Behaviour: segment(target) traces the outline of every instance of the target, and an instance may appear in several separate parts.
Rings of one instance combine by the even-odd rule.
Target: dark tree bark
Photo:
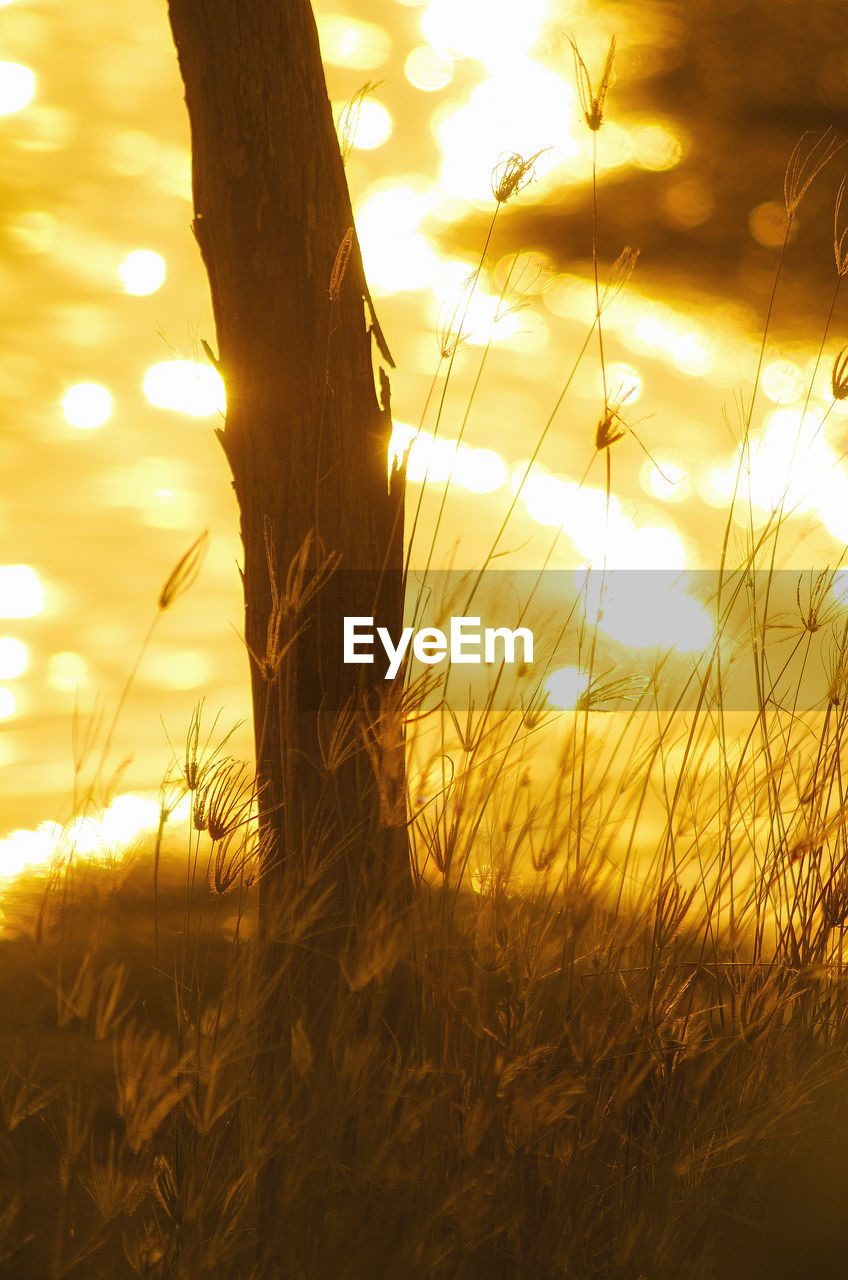
[[[388,707],[382,669],[341,664],[342,620],[346,613],[372,615],[396,635],[402,620],[403,474],[396,471],[387,483],[387,452],[391,429],[386,377],[378,400],[371,355],[389,357],[367,297],[344,171],[323,75],[315,23],[308,0],[169,0],[169,14],[185,86],[192,138],[195,233],[208,274],[227,400],[226,424],[219,436],[232,471],[244,546],[245,632],[250,661],[265,872],[260,885],[261,928],[272,970],[279,921],[295,867],[308,882],[322,858],[335,889],[319,940],[290,990],[297,1004],[319,1003],[340,972],[349,972],[353,947],[374,907],[401,910],[409,886],[401,728],[397,706]],[[293,1011],[276,1007],[268,1020],[267,1045],[290,1045]]]
[[[380,585],[376,611],[395,632],[402,615],[403,475],[396,471],[387,485],[387,451],[392,427],[388,404],[377,402],[371,346],[386,348],[363,294],[368,294],[355,238],[338,296],[330,298],[331,277],[353,217],[324,78],[314,20],[309,0],[169,0],[169,10],[191,121],[195,231],[209,277],[221,368],[227,391],[226,427],[219,435],[232,471],[241,514],[247,646],[250,652],[258,770],[265,823],[277,830],[282,861],[300,847],[303,801],[318,802],[323,787],[317,710],[322,707],[326,726],[351,697],[367,707],[372,726],[387,683],[377,666],[342,666],[340,624],[348,604],[370,614],[368,593]],[[399,809],[389,797],[371,789],[367,798],[368,840],[380,846],[390,809],[398,827]],[[300,555],[313,588],[329,558],[338,557],[338,569],[305,604],[306,586],[286,593],[288,570]],[[280,653],[297,629],[301,633],[281,662]],[[399,840],[390,838],[394,860]],[[396,760],[383,773],[397,773]]]

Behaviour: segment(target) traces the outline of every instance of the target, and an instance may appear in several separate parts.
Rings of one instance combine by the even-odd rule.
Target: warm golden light
[[[21,127],[14,140],[14,145],[23,151],[48,152],[60,151],[69,144],[76,132],[76,119],[72,112],[66,109],[46,104],[38,104],[31,107],[21,121]]]
[[[546,0],[524,0],[520,5],[511,0],[430,0],[421,19],[421,30],[426,39],[438,50],[448,54],[478,59],[488,67],[497,67],[514,61],[530,50],[539,37],[544,19],[549,15]]]
[[[631,135],[631,145],[632,157],[638,166],[645,169],[657,171],[673,168],[681,161],[683,151],[681,140],[665,125],[658,123],[651,123],[633,131]]]
[[[23,618],[36,616],[42,612],[44,607],[44,592],[37,574],[28,566],[16,564],[0,566],[0,618]]]
[[[7,719],[14,715],[17,706],[15,696],[12,691],[4,687],[0,687],[0,719]]]
[[[42,253],[51,251],[56,243],[57,233],[57,222],[53,215],[43,210],[32,210],[21,213],[7,223],[7,230],[14,241],[20,248],[32,253]]]
[[[187,360],[173,360],[159,363],[148,369],[144,376],[143,391],[148,400],[157,407],[174,410],[193,416],[207,416],[225,411],[226,401],[223,381],[217,371],[210,366]]]
[[[0,841],[0,880],[11,879],[26,871],[37,872],[49,869],[56,861],[71,856],[106,865],[120,860],[135,841],[158,827],[160,819],[160,803],[131,792],[117,797],[100,815],[79,816],[65,826],[52,822],[43,822],[34,830],[16,830]],[[185,819],[188,806],[181,802],[170,813],[172,821]],[[5,715],[3,694],[9,692],[0,688],[0,716]]]
[[[459,198],[491,202],[491,172],[506,153],[514,151],[527,157],[541,151],[533,167],[539,179],[578,150],[574,89],[566,80],[538,63],[528,60],[511,63],[509,72],[490,76],[474,89],[467,102],[453,110],[437,112],[432,126],[443,157],[439,186],[448,195]]]
[[[560,528],[571,540],[582,560],[589,566],[622,569],[683,569],[687,562],[685,547],[676,532],[670,527],[659,525],[638,525],[626,515],[617,497],[605,491],[546,473],[541,468],[533,467],[521,489],[521,497],[529,516],[539,524]],[[512,470],[512,482],[514,489],[521,483],[524,473],[519,466]]]
[[[141,130],[123,130],[111,138],[111,167],[117,173],[128,176],[136,176],[148,172],[155,164],[158,151],[158,143],[150,134]]]
[[[20,830],[14,831],[7,837],[0,841],[0,879],[11,879],[19,875],[25,870],[42,870],[50,866],[56,854],[57,844],[61,834],[61,828],[52,823],[43,823],[34,831]]]
[[[14,113],[25,107],[33,98],[35,91],[35,75],[28,67],[12,62],[0,62],[0,115]]]
[[[351,142],[354,149],[367,151],[376,149],[383,145],[391,135],[393,127],[392,116],[386,107],[378,100],[372,97],[366,97],[359,105],[355,115],[355,121],[351,130]],[[337,117],[346,104],[335,104],[334,111]]]
[[[439,268],[440,259],[426,238],[418,229],[433,205],[433,195],[400,183],[372,189],[356,207],[357,231],[366,271],[372,290],[389,293],[429,287]]]
[[[183,650],[163,647],[151,651],[150,658],[151,682],[162,688],[178,690],[199,689],[205,687],[212,678],[212,665],[208,654],[200,650],[190,649]]]
[[[455,481],[463,488],[470,492],[481,494],[494,492],[503,486],[507,477],[507,468],[501,456],[491,450],[459,446],[453,473]]]
[[[682,336],[675,341],[672,350],[673,362],[677,369],[686,374],[693,377],[700,377],[710,373],[714,363],[714,358],[709,346],[699,335],[690,333]]]
[[[370,70],[380,66],[387,60],[391,52],[391,40],[384,28],[374,23],[339,15],[328,14],[324,15],[319,14],[317,18],[322,55],[325,63],[361,70]]]
[[[0,679],[12,679],[18,677],[25,671],[28,664],[28,652],[26,646],[18,640],[12,637],[0,637]]]
[[[636,403],[641,397],[643,385],[642,378],[639,372],[631,366],[621,363],[612,363],[606,369],[606,375],[605,382],[609,399],[609,403],[617,408]],[[599,378],[599,388],[602,392],[604,385],[604,378]]]
[[[776,404],[783,405],[792,404],[804,394],[805,386],[804,376],[799,366],[793,362],[785,360],[772,361],[764,370],[761,381],[765,395]]]
[[[47,665],[47,679],[51,687],[61,692],[75,692],[88,680],[88,664],[81,654],[71,651],[63,651],[53,654],[50,658]]]
[[[670,457],[665,452],[653,459],[645,460],[640,471],[640,482],[644,490],[656,497],[669,502],[678,502],[688,495],[690,491],[689,478],[685,469],[679,462]]]
[[[454,72],[454,63],[452,58],[440,53],[430,45],[422,45],[413,50],[408,56],[404,65],[404,72],[409,82],[416,88],[425,92],[433,92],[443,89],[451,82]]]
[[[134,250],[128,254],[118,268],[118,272],[127,293],[134,295],[145,295],[153,293],[160,288],[165,279],[166,269],[165,261],[158,253],[148,250]]]
[[[62,850],[97,861],[110,861],[119,857],[135,838],[157,827],[160,814],[159,803],[131,793],[117,797],[100,816],[80,817],[71,822],[63,831],[60,844]]]
[[[79,429],[87,430],[97,428],[107,421],[111,413],[112,399],[110,392],[100,384],[90,383],[80,383],[69,387],[62,400],[62,407],[65,418],[70,425]]]
[[[757,242],[768,248],[777,248],[783,243],[787,232],[787,219],[784,205],[775,201],[768,201],[755,206],[750,212],[748,222],[750,233]]]

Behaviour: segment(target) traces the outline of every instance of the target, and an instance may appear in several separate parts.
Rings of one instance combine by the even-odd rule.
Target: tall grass
[[[70,853],[46,887],[23,879],[5,894],[0,1037],[0,1274],[22,1280],[123,1276],[297,1280],[383,1276],[427,1280],[603,1276],[627,1278],[843,1275],[845,1238],[841,1208],[848,1176],[848,1019],[843,959],[848,910],[848,849],[841,759],[846,720],[846,623],[829,596],[830,574],[811,575],[788,634],[801,671],[787,689],[785,632],[776,640],[768,605],[786,511],[778,506],[764,530],[751,523],[736,564],[729,512],[715,604],[716,636],[670,711],[660,687],[597,674],[598,622],[575,615],[569,624],[590,685],[574,710],[557,715],[538,698],[505,713],[495,695],[462,713],[437,688],[411,686],[362,726],[350,706],[323,717],[320,737],[327,796],[342,765],[357,759],[363,783],[391,793],[382,770],[402,727],[406,733],[412,906],[398,915],[361,878],[358,840],[340,811],[333,841],[317,826],[305,833],[301,854],[274,871],[284,884],[258,929],[258,885],[272,855],[256,828],[253,772],[229,754],[227,733],[199,707],[164,789],[154,849],[97,869]],[[636,261],[627,253],[603,290],[598,244],[603,199],[593,174],[594,322],[538,439],[542,443],[594,333],[603,370],[602,318]],[[728,711],[726,643],[738,607],[746,606],[757,682],[751,714]],[[803,139],[787,170],[787,223],[834,145]],[[612,451],[630,432],[605,384],[594,447],[604,458],[608,502],[615,482]],[[830,627],[832,668],[823,705],[802,707],[802,672]],[[575,49],[587,125],[597,135],[612,71],[612,46],[598,92]],[[494,177],[496,211],[533,170],[515,156]],[[469,300],[432,391],[441,422]],[[736,503],[742,501],[757,383],[741,415]],[[195,547],[158,601],[162,612],[195,569]],[[606,701],[631,693],[630,709],[608,712]],[[267,1026],[281,1032],[269,1061]],[[468,290],[487,267],[485,247]],[[340,867],[350,894],[339,904]],[[834,398],[844,384],[836,358]]]

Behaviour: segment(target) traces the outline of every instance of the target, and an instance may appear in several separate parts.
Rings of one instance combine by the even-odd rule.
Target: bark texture
[[[387,485],[387,449],[391,431],[387,378],[378,400],[373,375],[374,321],[355,238],[338,296],[330,297],[332,269],[354,220],[323,74],[315,24],[309,0],[170,0],[169,11],[191,120],[195,233],[209,277],[217,334],[219,366],[227,388],[226,428],[220,433],[239,503],[244,551],[245,631],[251,666],[257,759],[264,827],[279,863],[301,856],[318,835],[329,847],[356,830],[362,874],[404,879],[407,872],[403,804],[402,752],[397,715],[379,713],[387,684],[378,668],[341,665],[341,620],[346,613],[372,614],[395,633],[402,617],[403,474],[396,471]],[[349,733],[352,756],[327,783],[327,743],[342,707],[356,712]]]
[[[410,893],[401,714],[379,667],[342,665],[342,618],[363,614],[399,633],[403,610],[403,472],[387,480],[387,454],[391,433],[387,378],[381,369],[378,399],[372,356],[385,346],[369,304],[343,166],[324,80],[316,28],[309,0],[168,0],[191,126],[195,234],[209,278],[227,406],[225,428],[219,435],[234,477],[244,548],[245,629],[251,672],[264,873],[260,882],[259,1057],[256,1076],[256,1133],[246,1139],[249,1165],[259,1159],[258,1275],[278,1275],[283,1256],[313,1268],[321,1248],[321,1225],[292,1206],[321,1203],[333,1169],[355,1166],[355,1134],[314,1098],[333,1097],[332,1068],[339,1046],[360,1027],[384,1035],[408,1003],[388,971],[383,981],[371,955],[386,953],[386,928],[401,936]],[[314,1171],[291,1170],[284,1141],[267,1137],[293,1108],[315,1154]]]

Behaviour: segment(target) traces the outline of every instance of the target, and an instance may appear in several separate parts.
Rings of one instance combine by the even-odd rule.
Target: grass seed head
[[[625,247],[614,262],[602,294],[600,307],[602,312],[613,302],[629,280],[635,268],[639,255],[639,250],[635,250],[629,247]]]
[[[848,224],[840,229],[839,218],[847,178],[843,177],[836,198],[834,214],[834,254],[837,273],[840,277],[848,273]]]
[[[363,103],[370,94],[379,87],[380,82],[366,82],[357,91],[344,107],[339,115],[337,127],[337,134],[343,163],[347,163],[354,146],[360,116]]]
[[[831,378],[831,386],[834,399],[840,402],[848,397],[848,346],[842,348],[835,358]]]
[[[791,224],[805,194],[816,177],[845,145],[845,140],[837,138],[830,126],[820,136],[811,131],[805,132],[795,145],[785,171],[784,194],[787,217]]]
[[[593,132],[598,132],[602,125],[606,99],[611,83],[615,53],[615,36],[610,41],[608,50],[597,91],[594,90],[588,69],[575,41],[570,39],[574,59],[575,75],[580,103],[587,126]]]
[[[452,359],[458,351],[468,343],[468,336],[463,330],[464,321],[476,283],[476,274],[472,273],[464,282],[461,294],[453,301],[445,302],[441,307],[439,313],[437,336],[439,351],[443,359]]]
[[[346,231],[338,248],[331,273],[329,288],[329,300],[334,303],[339,298],[353,247],[354,239],[354,227],[349,227]]]
[[[519,153],[511,153],[496,166],[492,173],[491,185],[493,194],[498,205],[504,204],[533,180],[535,176],[535,162],[546,149],[544,148],[525,160]]]
[[[256,795],[255,777],[242,761],[223,761],[213,774],[205,791],[205,823],[211,839],[215,841],[223,840],[248,820],[253,812]]]
[[[803,575],[799,576],[796,586],[796,602],[801,623],[804,630],[812,634],[820,630],[831,617],[831,611],[828,607],[827,596],[833,581],[833,574],[828,568],[814,575],[810,570],[809,588],[804,599],[802,600],[802,583]]]
[[[249,831],[234,842],[232,838],[234,833],[230,832],[217,844],[211,878],[212,889],[219,896],[225,895],[236,883],[243,888],[250,888],[255,881],[258,864],[257,850],[260,843],[254,830]]]
[[[186,593],[193,585],[200,571],[208,546],[209,534],[207,529],[194,541],[188,550],[179,560],[169,576],[158,597],[158,608],[162,613],[169,609],[179,597]]]
[[[608,408],[596,426],[595,443],[596,451],[600,452],[609,448],[624,437],[625,431],[617,426],[618,417],[615,411]]]
[[[848,652],[843,641],[838,635],[834,633],[834,643],[832,647],[830,658],[830,670],[827,694],[828,701],[837,708],[843,701],[848,687]]]

